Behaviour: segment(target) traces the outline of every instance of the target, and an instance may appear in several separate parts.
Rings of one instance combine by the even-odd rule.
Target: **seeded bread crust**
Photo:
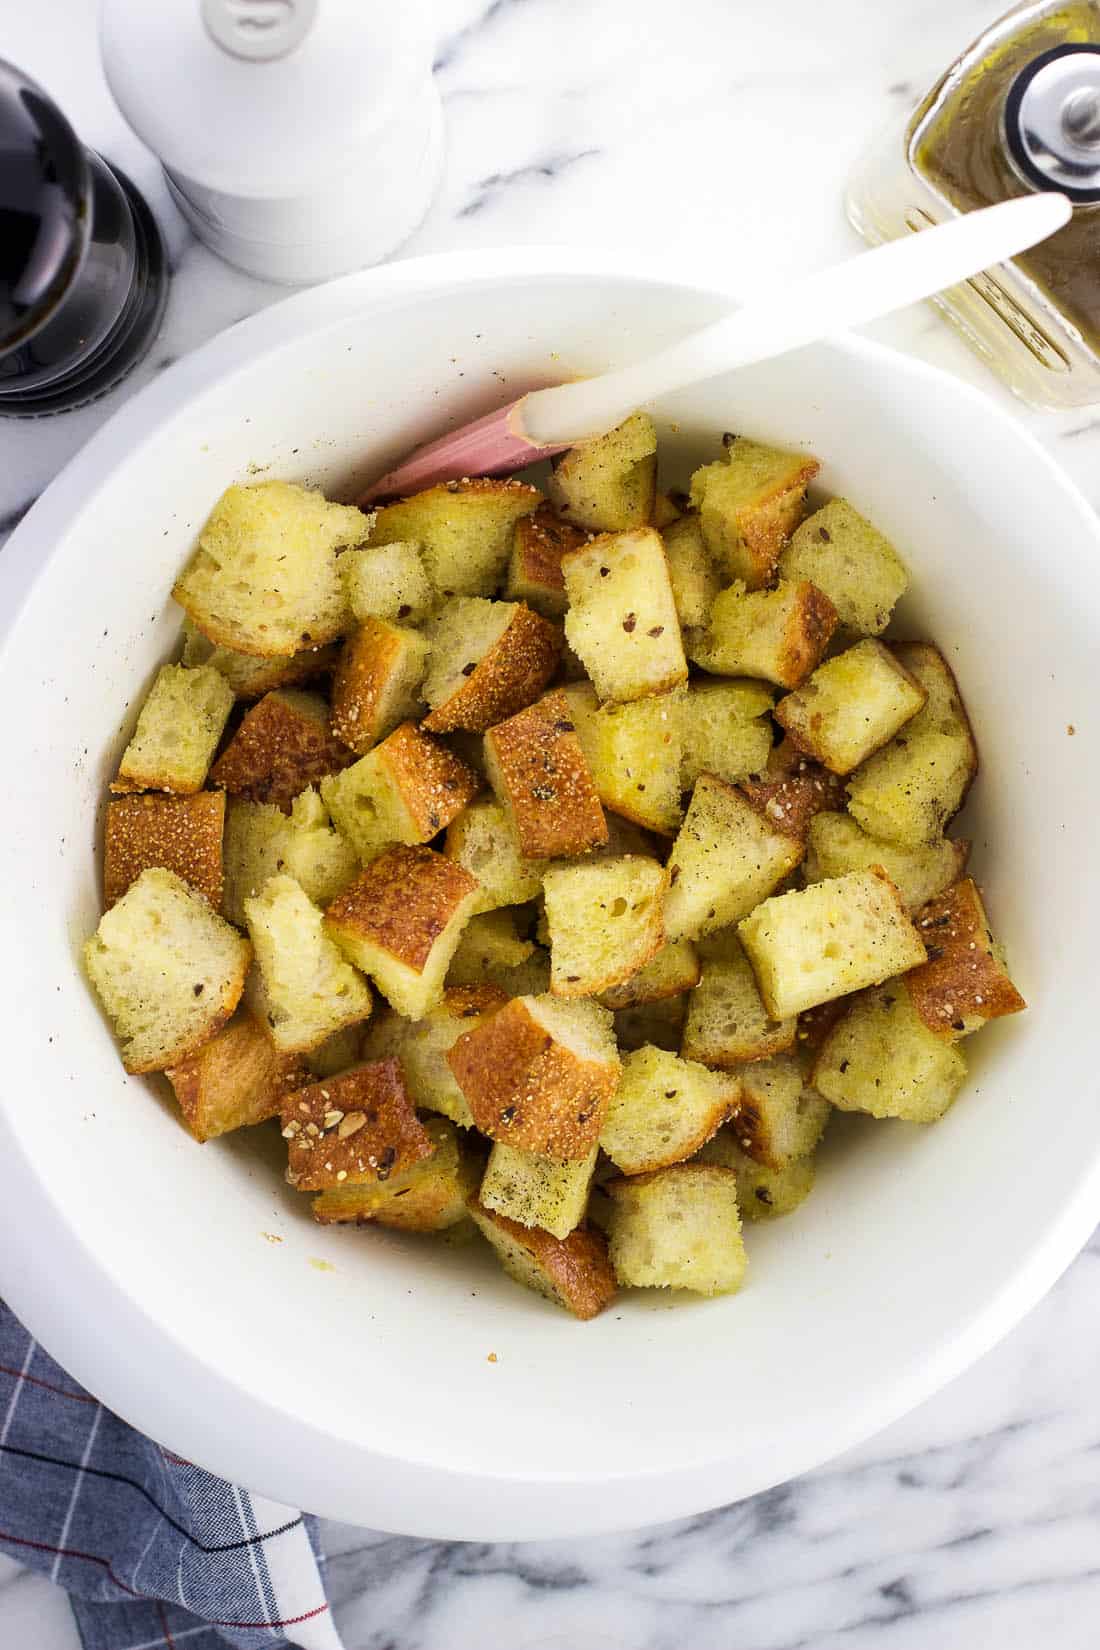
[[[296,690],[278,690],[266,695],[246,714],[237,731],[210,771],[210,784],[253,802],[272,803],[288,814],[293,800],[306,788],[355,761],[355,753],[336,736],[331,725],[328,705],[319,696]]]
[[[561,652],[562,636],[557,627],[521,603],[516,605],[506,628],[480,659],[469,661],[463,685],[432,709],[422,724],[429,732],[444,733],[459,729],[481,732],[533,703],[554,675]]]
[[[104,906],[110,909],[145,869],[157,866],[174,872],[204,897],[215,911],[221,908],[223,889],[223,839],[226,805],[224,792],[201,792],[187,798],[151,793],[115,798],[108,803],[105,830],[104,861]]]
[[[605,1241],[600,1233],[586,1228],[577,1228],[562,1240],[538,1228],[527,1228],[503,1215],[486,1209],[474,1198],[468,1208],[477,1227],[497,1251],[506,1271],[518,1282],[528,1286],[582,1320],[594,1319],[615,1297],[616,1287]]]
[[[493,789],[510,814],[524,857],[535,859],[576,856],[608,842],[608,828],[564,692],[556,691],[488,731],[485,740],[486,760]]]
[[[282,1133],[288,1144],[287,1182],[301,1191],[320,1191],[347,1183],[386,1182],[432,1154],[432,1144],[409,1099],[399,1063],[394,1058],[359,1065],[334,1077],[306,1086],[287,1096],[282,1105]]]

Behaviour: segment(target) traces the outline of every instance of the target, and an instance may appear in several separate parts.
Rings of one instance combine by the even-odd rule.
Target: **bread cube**
[[[588,536],[585,531],[563,520],[547,507],[540,507],[534,514],[521,517],[515,525],[505,593],[509,601],[524,603],[548,619],[561,620],[568,606],[560,560],[564,554],[581,546]]]
[[[213,644],[187,617],[184,622],[181,663],[188,668],[210,665],[224,677],[237,699],[254,700],[275,689],[300,686],[333,670],[337,656],[336,644],[306,648],[295,654],[273,658],[263,658]]]
[[[725,460],[699,468],[691,478],[690,504],[699,511],[704,540],[714,560],[730,579],[742,579],[750,590],[758,590],[771,582],[782,549],[803,515],[806,489],[820,467],[815,458],[766,446],[743,438],[725,437]]]
[[[609,1105],[599,1142],[604,1152],[624,1175],[638,1175],[689,1159],[735,1111],[742,1097],[739,1077],[725,1072],[717,1073],[673,1053],[649,1045],[628,1054],[624,1060],[620,1084]]]
[[[796,1036],[796,1020],[792,1017],[774,1021],[766,1010],[751,965],[734,931],[727,929],[700,942],[701,976],[688,1001],[682,1048],[683,1058],[723,1069],[738,1068],[744,1062],[769,1059],[794,1047]]]
[[[309,1075],[299,1055],[278,1053],[265,1029],[248,1011],[244,1010],[189,1058],[165,1071],[180,1107],[184,1124],[199,1143],[240,1128],[255,1125],[279,1114],[286,1095],[309,1082]]]
[[[693,939],[725,927],[751,912],[800,861],[804,850],[799,839],[772,828],[735,788],[706,773],[696,783],[682,829],[673,844],[668,865],[670,884],[665,903],[665,934],[670,940]]]
[[[897,888],[909,913],[918,910],[962,875],[969,853],[969,841],[943,839],[909,848],[870,837],[853,818],[843,813],[827,811],[817,814],[809,823],[808,846],[802,872],[807,883],[813,883],[879,864]]]
[[[368,864],[393,844],[426,844],[456,818],[481,787],[479,777],[444,746],[407,721],[353,765],[321,782],[321,795],[338,829],[351,843],[363,864]]]
[[[715,681],[690,685],[682,712],[683,746],[680,774],[681,788],[690,790],[704,771],[733,784],[765,768],[772,746],[772,731],[769,719],[773,701],[772,692],[760,682]]]
[[[552,994],[562,997],[585,997],[610,989],[643,969],[664,943],[663,903],[668,884],[667,872],[655,860],[639,856],[627,856],[549,868],[544,875],[545,908],[550,932]]]
[[[682,816],[680,775],[684,725],[684,696],[682,688],[625,703],[599,705],[594,689],[585,682],[564,688],[573,721],[602,806],[643,827],[669,836],[677,830]]]
[[[372,547],[397,541],[418,543],[429,580],[438,596],[491,596],[502,578],[509,559],[515,522],[536,510],[544,500],[538,489],[513,479],[476,478],[443,483],[381,508],[375,516],[369,542]]]
[[[290,656],[336,639],[348,627],[349,611],[339,564],[339,552],[363,544],[370,529],[370,519],[353,506],[329,503],[316,491],[279,480],[229,487],[216,504],[199,537],[197,549],[173,589],[173,596],[205,636],[220,646],[265,658]]]
[[[687,502],[686,494],[679,491],[675,494],[658,489],[655,494],[651,525],[662,531],[680,518],[686,508]]]
[[[925,960],[925,948],[893,883],[879,867],[872,867],[768,899],[741,922],[737,932],[753,966],[764,1003],[773,1018],[780,1019],[902,973]]]
[[[836,626],[836,613],[829,599],[810,582],[781,582],[774,590],[749,590],[737,582],[714,599],[707,629],[694,637],[689,649],[691,659],[706,671],[719,675],[758,678],[788,689],[796,688],[820,662]]]
[[[465,925],[476,908],[478,884],[464,869],[427,847],[396,845],[374,860],[330,905],[324,917],[325,932],[353,964],[371,977],[393,1007],[409,1019],[420,1019],[442,1000],[444,979]]]
[[[224,915],[238,926],[245,927],[244,899],[259,893],[269,877],[285,872],[293,877],[314,904],[324,907],[355,877],[360,863],[350,843],[331,826],[328,812],[315,789],[303,791],[292,804],[289,817],[273,804],[258,804],[232,798],[227,807],[224,840]]]
[[[968,744],[971,773],[978,771],[978,752],[970,722],[953,673],[939,650],[930,644],[915,642],[899,642],[891,644],[891,651],[901,664],[926,691],[925,705],[908,727],[908,734],[921,734],[928,731],[962,735]]]
[[[803,686],[779,700],[774,715],[796,746],[838,775],[847,775],[886,743],[918,712],[926,700],[926,692],[882,643],[869,637],[819,666]]]
[[[778,1170],[811,1153],[817,1145],[828,1121],[829,1105],[821,1096],[805,1087],[800,1062],[794,1053],[783,1053],[746,1065],[740,1072],[741,1098],[731,1123],[739,1144],[747,1155],[771,1169]]]
[[[843,808],[846,800],[845,781],[805,755],[787,738],[777,745],[773,746],[761,773],[742,781],[740,788],[752,806],[765,817],[774,828],[804,839],[812,819],[823,810]]]
[[[462,1128],[473,1128],[473,1117],[445,1057],[459,1036],[478,1025],[483,1016],[503,1007],[508,1000],[503,991],[490,983],[474,986],[446,987],[441,1002],[421,1019],[412,1022],[391,1011],[376,1017],[368,1028],[362,1045],[363,1059],[374,1060],[395,1057],[399,1062],[414,1106],[441,1114]]]
[[[458,1038],[446,1058],[468,1103],[477,1128],[493,1140],[563,1161],[585,1158],[599,1139],[610,1097],[618,1084],[620,1069],[609,1013],[594,1003],[581,1000],[564,1002],[552,997],[521,996],[482,1019],[476,1027]]]
[[[210,771],[210,784],[252,801],[273,803],[289,814],[292,800],[310,785],[354,762],[354,752],[337,737],[331,724],[328,706],[320,696],[298,690],[279,690],[265,695],[245,716],[235,734]]]
[[[556,459],[548,488],[550,501],[565,519],[585,529],[598,532],[616,532],[644,526],[651,521],[655,502],[657,458],[656,432],[650,415],[637,411],[614,429],[601,436],[579,443]]]
[[[496,1251],[504,1270],[511,1278],[584,1321],[596,1317],[615,1297],[615,1281],[608,1259],[606,1242],[599,1233],[578,1227],[562,1240],[538,1228],[527,1228],[504,1215],[485,1208],[474,1200],[469,1205],[469,1212],[479,1230]]]
[[[699,628],[708,623],[711,608],[722,587],[722,582],[706,545],[699,516],[693,513],[679,517],[661,529],[673,598],[679,621],[683,628]]]
[[[914,1009],[904,980],[895,980],[860,994],[837,1022],[818,1053],[811,1076],[815,1089],[839,1110],[866,1112],[877,1118],[899,1118],[918,1123],[935,1122],[946,1112],[965,1080],[967,1067],[961,1051],[926,1027]]]
[[[695,1161],[716,1165],[732,1170],[737,1175],[737,1197],[741,1217],[750,1221],[774,1219],[789,1214],[803,1202],[813,1187],[815,1176],[815,1158],[811,1156],[795,1159],[778,1169],[769,1168],[755,1161],[740,1149],[736,1139],[736,1124],[731,1124],[717,1133],[701,1150]]]
[[[608,833],[602,809],[564,692],[556,691],[486,732],[485,751],[490,781],[515,830],[523,856],[535,859],[578,855],[606,842]]]
[[[661,999],[647,1003],[634,1004],[614,1012],[614,1028],[616,1041],[621,1052],[626,1053],[650,1045],[676,1053],[680,1048],[688,1000],[684,993],[675,997]]]
[[[345,1181],[321,1192],[311,1203],[313,1218],[321,1224],[373,1224],[404,1231],[437,1232],[450,1229],[467,1217],[467,1202],[476,1190],[481,1164],[454,1126],[444,1118],[429,1118],[422,1124],[432,1148],[430,1156],[418,1160],[403,1172],[384,1181],[362,1182]]]
[[[464,867],[480,883],[479,910],[489,911],[535,899],[541,892],[543,871],[539,864],[523,856],[515,829],[503,806],[493,798],[482,798],[470,805],[448,826],[444,851],[446,856]]]
[[[837,612],[839,625],[848,633],[863,636],[877,636],[887,628],[894,606],[908,588],[908,573],[894,546],[845,500],[836,497],[801,523],[780,557],[779,568],[782,579],[811,581],[829,597]]]
[[[586,1158],[571,1162],[560,1162],[498,1143],[493,1146],[478,1195],[482,1207],[507,1217],[524,1227],[538,1227],[559,1239],[565,1238],[583,1221],[599,1149],[594,1146]]]
[[[85,969],[120,1043],[124,1067],[133,1074],[178,1066],[217,1033],[238,1006],[252,954],[251,946],[175,873],[161,867],[144,870],[101,920],[96,933],[84,946]]]
[[[601,1004],[614,1011],[634,1005],[651,1003],[689,991],[698,984],[700,976],[700,963],[696,948],[687,940],[662,945],[646,965],[626,980],[600,994]]]
[[[110,909],[144,870],[156,866],[174,872],[204,897],[215,911],[221,908],[223,885],[222,845],[226,800],[222,792],[202,792],[188,796],[144,794],[115,798],[108,803],[104,838],[104,906]]]
[[[360,1024],[345,1027],[333,1033],[314,1049],[307,1052],[303,1057],[308,1073],[315,1078],[325,1078],[333,1076],[359,1062],[364,1031]]]
[[[1026,1003],[1010,979],[1001,951],[992,937],[980,892],[972,879],[967,878],[953,884],[930,901],[916,918],[916,926],[927,948],[928,960],[905,977],[909,996],[918,1018],[934,1033],[950,1042],[978,1030],[992,1019],[1025,1010]]]
[[[534,942],[518,933],[515,913],[508,909],[497,909],[490,912],[474,914],[466,925],[448,971],[447,983],[457,985],[477,985],[486,982],[496,982],[532,957],[536,950]]]
[[[233,703],[233,692],[221,674],[210,665],[188,670],[180,665],[161,666],[140,712],[133,735],[122,756],[117,777],[109,788],[118,794],[152,789],[182,795],[193,795],[202,789]]]
[[[282,1133],[288,1148],[287,1182],[298,1190],[320,1192],[346,1184],[376,1184],[389,1182],[432,1154],[432,1142],[414,1110],[397,1060],[365,1062],[333,1077],[299,1089],[285,1098],[282,1109]]]
[[[423,725],[429,732],[444,733],[459,728],[480,732],[536,701],[556,671],[561,645],[561,634],[557,627],[524,605],[473,598],[455,598],[448,602],[429,628],[431,658],[423,690],[431,710]]]
[[[428,664],[429,642],[420,632],[369,616],[344,644],[332,683],[332,728],[336,736],[354,752],[363,755],[402,722],[418,717],[422,700],[421,686]]]
[[[804,1073],[809,1073],[818,1052],[834,1026],[847,1010],[854,997],[841,997],[803,1011],[797,1018],[796,1048]]]
[[[737,1178],[733,1170],[701,1163],[679,1163],[647,1175],[610,1181],[604,1188],[612,1203],[608,1243],[615,1279],[623,1286],[684,1289],[707,1296],[735,1293],[742,1285],[747,1264],[737,1203]]]
[[[662,692],[687,679],[687,666],[661,536],[649,527],[604,535],[561,558],[569,605],[565,620],[565,637],[586,667],[601,700],[627,701]]]
[[[258,965],[248,980],[248,1000],[253,1012],[267,1025],[276,1048],[283,1053],[306,1052],[319,1046],[338,1029],[365,1021],[371,1012],[371,994],[366,981],[349,966],[322,927],[322,914],[290,875],[271,876],[258,894],[244,899],[245,914]]]
[[[351,615],[357,624],[364,625],[372,618],[402,626],[417,626],[429,616],[437,601],[416,542],[392,541],[363,549],[346,551],[340,558],[340,570]]]

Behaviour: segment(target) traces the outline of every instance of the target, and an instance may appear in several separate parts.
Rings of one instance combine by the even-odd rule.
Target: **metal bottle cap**
[[[1003,114],[1006,148],[1020,176],[1033,188],[1062,190],[1072,201],[1083,203],[1100,201],[1100,45],[1063,45],[1041,54],[1023,69],[1009,88]]]

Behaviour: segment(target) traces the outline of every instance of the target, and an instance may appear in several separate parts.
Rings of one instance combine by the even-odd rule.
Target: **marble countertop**
[[[351,1650],[475,1650],[502,1643],[514,1650],[828,1650],[966,1650],[989,1643],[1010,1650],[1056,1634],[1062,1650],[1095,1650],[1100,1630],[1100,1419],[1100,1236],[1028,1320],[961,1380],[876,1438],[817,1472],[744,1503],[682,1523],[618,1537],[525,1546],[446,1545],[327,1525],[335,1615]],[[855,248],[841,209],[842,182],[874,129],[915,98],[957,49],[1002,11],[1008,0],[785,0],[679,0],[438,0],[438,73],[449,129],[443,189],[406,253],[511,243],[597,243],[645,251],[663,224],[677,236],[687,269],[721,265],[733,289]],[[175,277],[163,333],[144,365],[110,398],[60,419],[0,423],[0,539],[118,402],[179,354],[285,293],[223,266],[192,237],[170,205],[152,159],[122,125],[97,68],[92,0],[42,0],[5,15],[3,52],[47,85],[85,140],[125,166],[146,192],[167,230]],[[0,1644],[13,1650],[74,1650],[77,1640],[64,1597],[0,1557]],[[1100,414],[1018,413],[1100,507]],[[875,332],[1006,397],[930,310],[883,322]]]

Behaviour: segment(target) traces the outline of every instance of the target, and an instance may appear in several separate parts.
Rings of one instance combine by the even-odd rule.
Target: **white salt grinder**
[[[433,44],[425,0],[401,0],[395,5],[357,0],[102,0],[100,42],[107,81],[125,119],[161,161],[173,199],[200,239],[229,262],[258,277],[288,283],[313,282],[375,263],[393,252],[421,222],[436,189],[442,157],[442,114],[431,71]]]

